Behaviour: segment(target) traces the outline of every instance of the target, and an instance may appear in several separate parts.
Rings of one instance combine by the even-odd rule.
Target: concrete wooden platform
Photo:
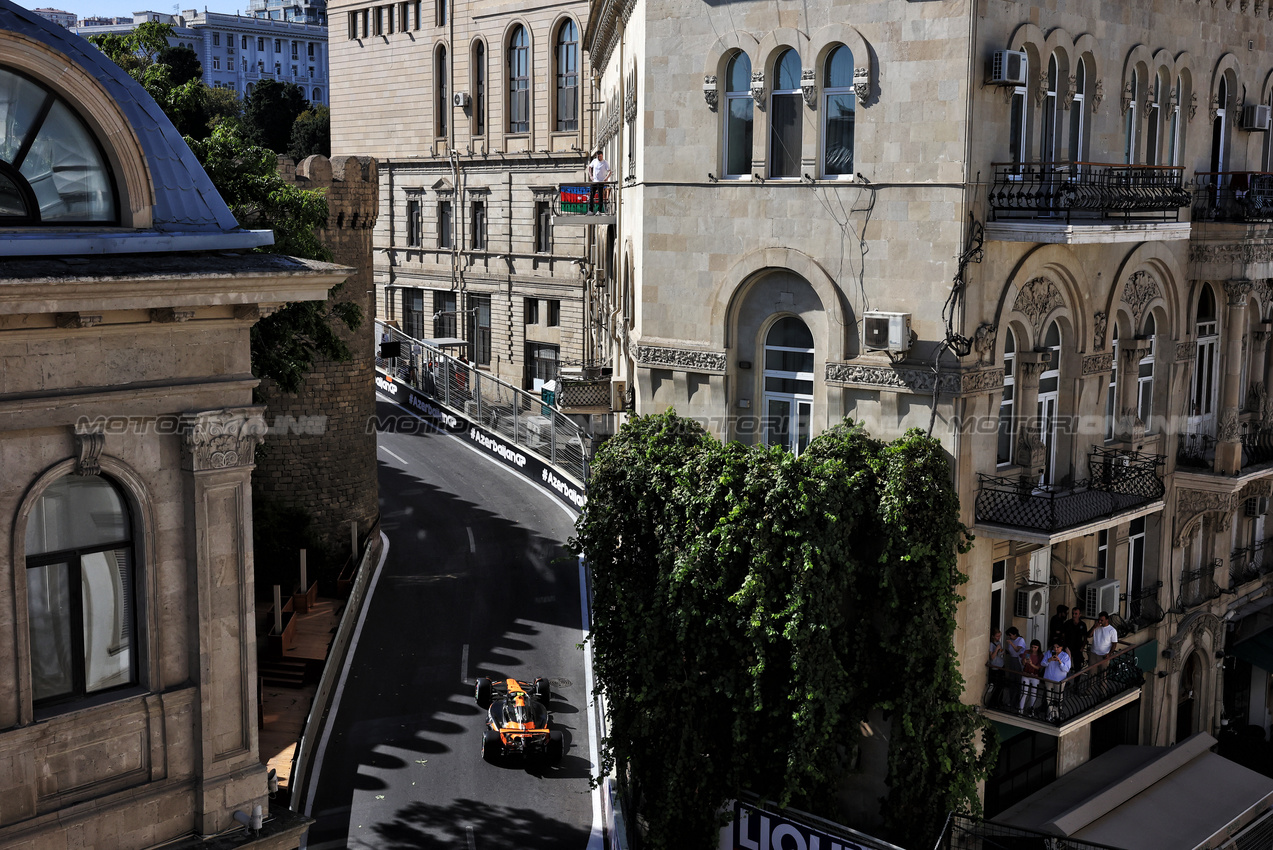
[[[259,731],[260,761],[276,771],[281,789],[288,788],[295,749],[303,731],[317,688],[317,675],[313,681],[300,688],[268,686],[261,686],[261,727]],[[342,600],[320,598],[308,613],[298,614],[292,647],[284,654],[289,660],[324,661],[345,604]]]

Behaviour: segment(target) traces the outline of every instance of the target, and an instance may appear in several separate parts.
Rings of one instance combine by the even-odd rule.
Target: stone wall
[[[321,156],[312,156],[297,164],[284,156],[279,159],[280,174],[303,189],[325,189],[329,208],[328,224],[318,235],[331,251],[335,262],[357,269],[343,284],[336,298],[362,307],[364,323],[354,332],[337,323],[336,327],[354,354],[349,362],[335,362],[319,356],[298,393],[284,393],[270,380],[263,380],[258,394],[265,403],[270,430],[253,478],[254,492],[280,504],[305,510],[312,517],[314,534],[338,561],[349,553],[349,521],[358,521],[360,538],[367,533],[379,511],[375,430],[369,424],[375,413],[373,306],[372,299],[372,230],[378,215],[377,164],[371,157],[344,157],[331,161]]]

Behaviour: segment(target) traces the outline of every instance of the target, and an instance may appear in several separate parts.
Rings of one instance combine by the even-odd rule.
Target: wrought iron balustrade
[[[1182,571],[1181,579],[1181,588],[1179,598],[1180,607],[1185,610],[1195,607],[1220,596],[1220,589],[1214,578],[1215,572],[1221,565],[1221,561],[1217,559],[1196,569]]]
[[[1018,672],[1004,670],[1002,678],[991,682],[983,696],[983,705],[988,709],[1025,717],[1060,726],[1081,715],[1130,690],[1138,689],[1144,684],[1144,673],[1137,665],[1132,647],[1116,651],[1103,663],[1091,665],[1072,674],[1060,683],[1031,682]]]
[[[568,378],[562,377],[559,382],[558,406],[564,410],[579,408],[603,408],[610,411],[611,401],[611,378],[588,379]]]
[[[1067,487],[1042,486],[1010,477],[979,475],[980,485],[975,504],[977,521],[1052,533],[1083,524],[1155,501],[1163,497],[1164,487],[1159,470],[1162,464],[1161,456],[1130,452],[1117,452],[1097,447],[1089,457],[1089,478]]]
[[[1177,451],[1177,465],[1185,467],[1200,469],[1210,469],[1213,465],[1216,441],[1214,437],[1201,433],[1185,433],[1179,435],[1179,439]]]
[[[1249,172],[1199,172],[1195,174],[1195,188],[1193,194],[1192,217],[1194,221],[1237,222],[1264,222],[1273,221],[1273,174],[1265,172]]]
[[[1235,589],[1240,585],[1258,578],[1268,573],[1273,567],[1273,547],[1266,553],[1266,545],[1268,541],[1260,541],[1251,546],[1232,549],[1230,560],[1230,570],[1231,588]]]
[[[1125,622],[1127,627],[1125,631],[1120,630],[1120,634],[1129,634],[1162,621],[1166,614],[1158,600],[1159,589],[1163,586],[1160,581],[1127,595],[1128,607],[1128,618]]]
[[[1273,430],[1260,428],[1258,424],[1245,422],[1241,426],[1240,440],[1243,448],[1242,461],[1242,468],[1252,467],[1273,461]]]
[[[1183,184],[1183,167],[1112,164],[1102,163],[1029,162],[1025,163],[994,163],[994,182],[989,195],[992,220],[1054,218],[1070,221],[1178,221],[1180,209],[1189,206],[1192,197]]]

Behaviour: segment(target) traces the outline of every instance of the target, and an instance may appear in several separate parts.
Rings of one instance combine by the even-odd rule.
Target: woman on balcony
[[[1039,676],[1043,668],[1043,653],[1039,639],[1035,639],[1031,641],[1029,650],[1022,660],[1022,686],[1018,709],[1019,714],[1033,713],[1042,707],[1038,698],[1039,682]]]

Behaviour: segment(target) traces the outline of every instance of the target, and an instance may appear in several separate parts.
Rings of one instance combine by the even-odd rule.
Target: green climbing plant
[[[601,448],[592,465],[588,501],[571,545],[591,562],[595,601],[592,640],[598,692],[606,696],[611,730],[602,745],[602,773],[622,773],[631,783],[646,848],[715,847],[723,803],[745,791],[832,817],[849,816],[837,809],[837,793],[870,712],[883,710],[891,720],[887,797],[882,809],[889,838],[908,846],[930,846],[948,810],[978,811],[977,785],[994,761],[994,738],[983,719],[958,700],[962,690],[953,644],[960,575],[956,558],[969,544],[941,445],[915,429],[893,443],[875,440],[851,421],[824,432],[798,457],[776,449],[719,443],[691,420],[669,413],[635,418]]]

